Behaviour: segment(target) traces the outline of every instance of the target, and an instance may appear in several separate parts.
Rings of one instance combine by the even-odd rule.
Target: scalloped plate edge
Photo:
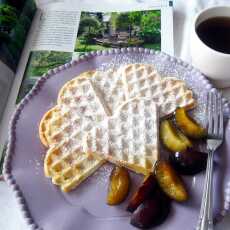
[[[38,92],[42,87],[47,80],[51,77],[58,73],[77,65],[81,62],[86,61],[91,58],[102,55],[117,54],[137,53],[150,54],[154,55],[161,53],[167,57],[171,62],[176,62],[184,66],[188,70],[194,70],[201,75],[206,82],[207,87],[208,87],[212,90],[216,90],[200,71],[195,69],[192,65],[183,61],[179,58],[173,57],[163,52],[151,50],[151,49],[142,48],[134,47],[136,48],[129,47],[131,48],[112,49],[100,51],[95,51],[87,53],[75,60],[73,60],[65,64],[50,70],[45,74],[38,80],[30,91],[16,108],[11,120],[9,127],[9,134],[8,132],[9,140],[8,145],[3,167],[3,175],[6,181],[13,191],[15,197],[24,218],[28,226],[32,230],[42,230],[42,228],[37,225],[31,215],[26,203],[26,201],[21,191],[19,186],[13,176],[11,172],[11,160],[14,153],[16,133],[15,130],[16,130],[17,122],[23,109]],[[230,180],[225,189],[224,208],[215,218],[216,222],[220,222],[223,218],[230,210]],[[223,98],[224,107],[228,114],[229,112],[229,104],[225,98]]]

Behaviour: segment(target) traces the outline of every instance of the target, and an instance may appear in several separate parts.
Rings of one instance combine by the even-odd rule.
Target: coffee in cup
[[[194,66],[201,70],[207,77],[211,79],[216,86],[221,88],[230,87],[230,7],[226,6],[218,6],[214,7],[208,8],[199,13],[195,18],[193,25],[192,33],[191,38],[191,50],[192,62]]]

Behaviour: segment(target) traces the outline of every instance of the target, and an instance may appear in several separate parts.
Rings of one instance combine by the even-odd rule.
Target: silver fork
[[[223,122],[223,114],[222,99],[221,95],[216,92],[209,92],[207,97],[206,112],[206,118],[207,130],[208,134],[207,139],[207,144],[208,156],[204,188],[203,191],[200,214],[198,223],[197,230],[213,230],[212,198],[213,194],[213,159],[214,153],[217,149],[222,144],[223,140],[224,131]]]

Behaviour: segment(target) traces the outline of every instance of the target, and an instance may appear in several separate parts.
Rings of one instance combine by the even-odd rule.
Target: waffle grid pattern
[[[138,172],[145,174],[152,172],[154,164],[158,158],[158,114],[156,105],[152,100],[148,100],[144,98],[135,98],[124,104],[115,115],[109,118],[102,124],[88,133],[85,141],[84,152],[93,153],[98,155],[110,161],[127,167],[132,166],[138,168]]]
[[[94,86],[95,91],[98,92],[100,98],[103,98],[104,103],[107,108],[108,114],[112,115],[113,114],[114,114],[117,109],[121,104],[125,102],[126,98],[125,97],[125,93],[123,83],[121,77],[119,76],[119,72],[113,71],[114,70],[109,70],[105,72],[96,71],[92,77],[91,80]]]
[[[59,95],[58,104],[55,111],[51,111],[45,126],[47,131],[46,136],[48,136],[49,142],[49,146],[54,146],[48,150],[45,160],[45,174],[52,178],[52,182],[57,185],[61,186],[62,190],[66,192],[72,189],[94,172],[104,163],[104,160],[98,157],[92,156],[91,154],[83,153],[81,145],[84,133],[91,129],[107,117],[107,115],[94,90],[91,82],[87,79],[76,80],[68,82],[62,89]]]
[[[124,67],[121,74],[125,85],[126,90],[126,94],[127,100],[138,96],[143,97],[152,98],[159,107],[160,109],[160,115],[161,117],[169,115],[174,112],[177,107],[185,107],[192,108],[195,104],[192,91],[188,90],[184,82],[175,78],[169,77],[162,79],[156,71],[155,69],[148,65],[146,67],[142,64],[131,64]]]
[[[63,191],[66,192],[70,191],[98,169],[105,161],[97,156],[97,158],[91,154],[82,152],[80,147],[75,146],[75,148],[69,149],[66,152],[62,147],[56,146],[50,149],[49,149],[47,153],[46,158],[45,170],[52,179],[52,183],[60,186]]]

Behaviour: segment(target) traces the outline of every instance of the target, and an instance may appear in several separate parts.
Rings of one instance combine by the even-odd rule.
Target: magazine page
[[[8,124],[9,118],[15,105],[26,95],[40,77],[50,69],[54,68],[74,59],[85,52],[113,48],[132,46],[151,48],[158,50],[162,50],[171,54],[173,53],[173,13],[171,1],[160,1],[136,2],[131,4],[131,0],[126,3],[120,4],[104,4],[89,3],[91,1],[84,1],[84,4],[80,1],[75,0],[72,4],[70,9],[65,6],[68,4],[49,4],[42,10],[36,21],[36,26],[33,26],[33,35],[30,42],[31,47],[27,64],[23,76],[23,80],[19,80],[15,82],[4,116],[4,123]],[[4,135],[5,131],[8,127],[2,127],[0,134]],[[1,138],[0,135],[0,140],[6,140],[6,136]],[[22,66],[21,71],[22,72],[26,66]]]

